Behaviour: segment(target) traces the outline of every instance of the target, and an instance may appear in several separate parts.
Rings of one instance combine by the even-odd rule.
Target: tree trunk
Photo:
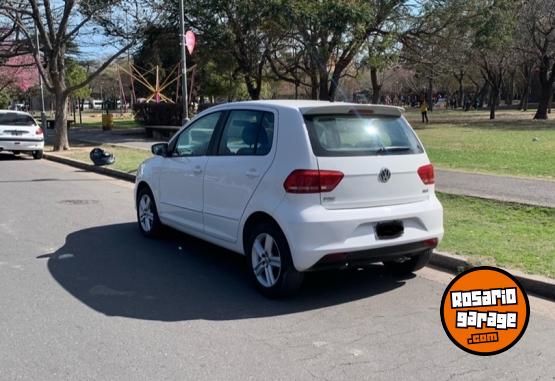
[[[543,84],[541,87],[541,93],[540,97],[537,111],[534,117],[534,119],[538,119],[543,120],[548,119],[548,111],[550,100],[550,93],[545,89],[544,88]],[[551,91],[551,86],[549,86],[549,91]]]
[[[372,104],[378,104],[380,101],[380,96],[382,85],[379,83],[377,73],[377,68],[376,68],[372,66],[370,69],[371,78],[372,90],[372,101],[371,99]]]
[[[464,100],[465,100],[463,83],[462,78],[461,79],[459,82],[459,92],[458,105],[460,105],[464,107]]]
[[[498,102],[499,94],[499,89],[494,89],[493,87],[491,88],[489,104],[490,111],[490,115],[489,119],[494,121],[495,117],[496,107]]]
[[[249,78],[245,78],[245,82],[247,87],[247,90],[252,101],[253,100],[259,100],[260,98],[260,87],[256,87]]]
[[[511,107],[514,96],[514,78],[515,74],[516,73],[512,72],[509,77],[508,83],[506,84],[505,89],[505,104]]]
[[[83,100],[80,98],[78,98],[79,106],[79,124],[82,125],[82,113],[84,100]]]
[[[55,98],[55,134],[54,151],[69,150],[69,145],[67,129],[67,105],[68,99],[67,95],[63,95],[63,91],[56,91]]]
[[[320,70],[319,83],[319,100],[330,100],[330,96],[328,86],[328,78],[329,78],[326,67]]]
[[[555,81],[555,62],[550,69],[548,65],[544,64],[540,67],[539,77],[540,83],[540,97],[537,111],[533,119],[548,119],[548,113],[550,106],[551,99],[553,90],[553,84]],[[548,69],[552,72],[548,75]]]
[[[523,111],[527,111],[528,107],[529,97],[531,91],[532,81],[532,66],[528,66],[525,72],[526,82],[526,84],[522,99],[522,109]]]
[[[335,99],[337,95],[337,91],[339,87],[340,77],[340,71],[335,71],[333,75],[332,76],[331,82],[329,86],[328,99],[331,102],[335,101]]]
[[[433,112],[433,103],[432,99],[433,87],[433,79],[431,76],[428,78],[428,82],[427,97],[426,95],[429,111],[432,112]]]

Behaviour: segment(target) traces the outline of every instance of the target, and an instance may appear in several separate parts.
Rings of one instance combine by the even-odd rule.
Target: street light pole
[[[179,4],[180,6],[180,39],[182,62],[181,68],[182,72],[182,93],[183,121],[183,125],[189,120],[188,109],[188,100],[187,77],[187,73],[186,50],[185,33],[184,16],[184,0],[180,0]]]
[[[44,93],[42,76],[39,69],[37,67],[38,73],[40,90],[41,98],[41,127],[43,130],[44,136],[46,139],[47,133],[46,119],[45,110]],[[38,59],[38,64],[41,65],[40,54],[40,41],[39,36],[38,29],[36,26],[36,52]]]

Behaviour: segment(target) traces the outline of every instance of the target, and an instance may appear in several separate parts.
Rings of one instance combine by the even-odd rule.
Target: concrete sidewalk
[[[490,174],[481,174],[452,170],[436,169],[436,190],[447,193],[471,196],[502,201],[507,201],[555,208],[555,181],[549,180],[505,176]],[[99,129],[70,129],[70,140],[98,144],[111,144],[146,150],[150,150],[151,145],[160,141],[150,139],[145,137],[144,128],[115,129],[110,131],[103,131]]]

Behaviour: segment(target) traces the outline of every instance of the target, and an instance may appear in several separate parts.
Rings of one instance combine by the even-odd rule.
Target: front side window
[[[249,110],[238,110],[231,111],[228,118],[223,131],[218,150],[218,155],[267,155],[271,149],[274,130],[274,115],[268,112]]]
[[[199,156],[206,155],[212,136],[221,115],[221,112],[216,112],[203,117],[196,121],[179,135],[176,142],[175,148],[173,152],[173,156]]]
[[[312,147],[316,156],[359,156],[416,154],[424,152],[416,137],[404,119],[400,117],[386,116],[366,116],[343,114],[336,114],[332,115],[313,115],[305,116],[305,123],[308,130]]]

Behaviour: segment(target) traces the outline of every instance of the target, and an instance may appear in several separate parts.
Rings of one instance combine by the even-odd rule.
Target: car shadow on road
[[[32,157],[25,154],[21,154],[15,155],[13,153],[9,152],[1,152],[0,150],[0,161],[6,161],[23,160],[28,159],[32,160]]]
[[[262,297],[248,280],[244,257],[172,230],[168,231],[162,239],[147,239],[140,234],[135,223],[124,223],[90,228],[74,232],[67,236],[65,245],[54,253],[43,255],[38,258],[48,258],[48,269],[59,284],[71,294],[91,308],[106,315],[161,321],[175,321],[201,319],[212,320],[229,320],[282,315],[336,305],[391,291],[405,284],[405,279],[388,274],[382,266],[376,265],[363,270],[309,273],[300,293],[288,299],[272,300]]]

